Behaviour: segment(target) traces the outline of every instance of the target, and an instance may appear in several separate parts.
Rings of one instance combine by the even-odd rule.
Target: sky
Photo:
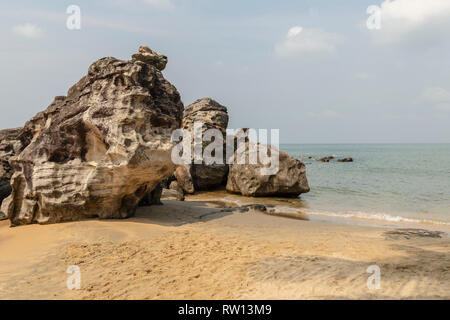
[[[0,115],[0,128],[18,127],[50,104],[54,96],[65,95],[70,87],[86,74],[90,64],[106,55],[128,60],[140,45],[147,45],[170,59],[163,75],[179,90],[185,106],[202,97],[211,97],[227,107],[230,115],[230,128],[280,129],[281,143],[450,143],[450,0],[299,0],[295,1],[255,0],[108,0],[34,1],[23,0],[0,2]],[[72,15],[66,11],[70,5],[78,5],[81,15],[81,29],[67,29],[67,20]]]

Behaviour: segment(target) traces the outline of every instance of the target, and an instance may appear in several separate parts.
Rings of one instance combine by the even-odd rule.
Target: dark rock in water
[[[333,156],[329,156],[325,157],[316,159],[316,161],[323,162],[329,162],[334,159],[336,158]]]
[[[337,160],[339,162],[353,162],[353,158],[349,157],[346,158]]]
[[[245,196],[269,196],[292,197],[296,197],[302,193],[306,193],[310,191],[306,175],[306,169],[304,163],[297,159],[292,158],[286,153],[268,146],[270,153],[279,152],[279,170],[273,174],[263,174],[261,169],[269,167],[260,163],[256,164],[232,164],[230,167],[226,189],[228,192],[241,194]],[[251,142],[246,144],[246,152],[249,153],[249,145]],[[234,158],[237,159],[237,153]]]
[[[171,131],[181,126],[183,105],[178,92],[163,76],[158,65],[154,65],[151,59],[146,62],[136,58],[131,61],[124,61],[109,57],[98,60],[89,67],[88,74],[69,90],[67,97],[57,97],[47,109],[28,121],[20,132],[21,152],[10,160],[14,173],[11,180],[12,195],[3,201],[2,210],[7,214],[13,225],[36,223],[53,223],[91,217],[108,218],[126,218],[132,216],[141,200],[153,191],[163,179],[170,177],[175,169],[171,159]]]
[[[222,159],[224,159],[224,164],[215,164],[211,165],[201,164],[194,164],[193,158],[191,163],[177,168],[175,175],[180,185],[186,193],[192,193],[196,190],[208,190],[225,184],[228,171],[228,166],[225,162],[225,146],[224,144]],[[202,135],[209,129],[216,129],[221,132],[225,144],[226,131],[229,119],[226,107],[209,98],[203,98],[196,101],[184,109],[182,128],[190,131],[193,138],[194,128],[194,123],[199,122],[203,123],[202,131]],[[211,143],[209,142],[203,142],[203,150]]]

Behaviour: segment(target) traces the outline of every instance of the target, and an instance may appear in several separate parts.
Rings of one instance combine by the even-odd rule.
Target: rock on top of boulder
[[[148,64],[153,65],[160,71],[164,70],[167,64],[168,60],[166,56],[162,55],[159,54],[151,49],[147,46],[140,46],[138,50],[138,53],[132,55],[132,59],[136,61],[141,61]]]
[[[195,121],[202,122],[205,124],[204,130],[214,128],[218,129],[225,133],[228,125],[229,119],[228,115],[227,108],[216,101],[210,98],[202,98],[197,100],[185,108],[183,114],[183,122],[182,127],[185,129],[193,129],[193,125]]]

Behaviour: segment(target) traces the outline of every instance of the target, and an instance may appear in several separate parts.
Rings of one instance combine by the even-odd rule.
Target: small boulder
[[[184,196],[182,192],[179,191],[181,190],[169,189],[163,189],[162,192],[161,200],[169,200],[184,201]]]
[[[180,166],[175,170],[174,175],[177,180],[179,186],[183,189],[185,193],[190,194],[194,194],[195,190],[191,174],[190,173],[190,167],[191,166],[188,165],[184,166]]]
[[[227,192],[243,194],[245,196],[277,196],[296,197],[302,193],[306,193],[310,191],[306,175],[306,168],[303,162],[297,159],[291,157],[285,152],[278,150],[273,147],[268,147],[271,153],[275,152],[279,152],[279,169],[275,174],[263,175],[261,169],[268,166],[260,164],[231,164],[226,187]],[[246,148],[246,152],[249,152],[248,142]]]

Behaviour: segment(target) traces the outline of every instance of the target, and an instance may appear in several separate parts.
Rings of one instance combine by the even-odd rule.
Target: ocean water
[[[281,145],[280,149],[306,163],[307,176],[311,189],[309,193],[301,195],[302,201],[310,213],[314,213],[339,217],[351,217],[392,221],[415,222],[450,225],[450,144],[334,144],[330,145],[322,144]],[[327,163],[318,162],[313,159],[331,155],[337,158],[352,157],[355,161],[351,163],[341,163],[334,161]]]

